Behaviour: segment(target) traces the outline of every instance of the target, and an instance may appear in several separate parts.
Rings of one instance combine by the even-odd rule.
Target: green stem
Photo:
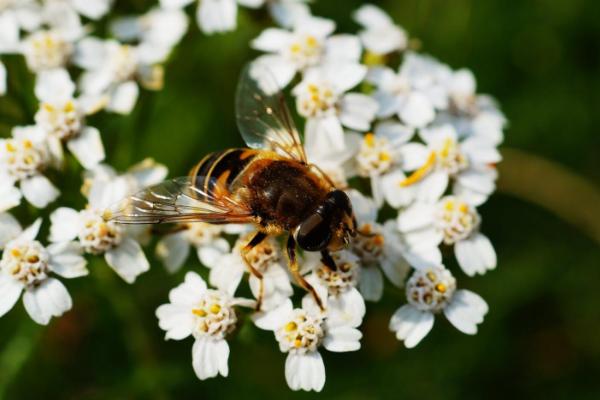
[[[587,234],[596,242],[600,244],[600,189],[591,182],[565,167],[546,159],[517,149],[502,148],[503,160],[499,165],[500,178],[498,185],[499,191],[541,206]]]

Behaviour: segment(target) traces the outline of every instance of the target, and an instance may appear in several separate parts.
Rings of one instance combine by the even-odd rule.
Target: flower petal
[[[4,248],[5,245],[11,240],[16,238],[22,231],[21,225],[15,217],[8,213],[0,213],[0,249]]]
[[[139,88],[136,82],[132,81],[128,81],[118,85],[113,91],[109,103],[106,108],[111,111],[121,114],[129,114],[135,106],[139,93]]]
[[[465,273],[470,276],[477,274],[483,274],[488,270],[494,269],[497,264],[497,260],[496,253],[489,239],[481,233],[476,233],[465,239],[454,244],[454,252],[459,264]]]
[[[80,228],[80,215],[78,211],[67,207],[61,207],[52,212],[50,219],[51,222],[49,240],[51,242],[61,242],[74,240],[78,235]]]
[[[18,300],[23,289],[23,285],[11,277],[3,273],[0,273],[0,317],[4,315],[13,308],[14,305]]]
[[[229,31],[235,29],[237,22],[237,3],[233,0],[202,0],[197,9],[196,16],[196,20],[202,32],[209,34]]]
[[[426,336],[433,326],[434,322],[434,316],[431,312],[421,311],[410,305],[404,305],[397,310],[391,318],[389,326],[390,330],[394,331],[398,340],[402,340],[407,348],[413,348]]]
[[[204,280],[197,273],[189,271],[185,276],[184,282],[169,292],[169,301],[174,304],[179,305],[190,305],[195,304],[207,289],[207,286]]]
[[[365,301],[371,301],[375,302],[380,300],[383,294],[383,277],[381,271],[376,267],[363,267],[360,272],[359,289]]]
[[[82,249],[79,243],[74,241],[51,244],[47,249],[50,255],[49,265],[52,271],[65,278],[74,278],[87,275],[89,272],[86,267],[86,261],[82,254]]]
[[[323,341],[323,346],[328,350],[332,352],[346,352],[359,350],[361,346],[360,341],[362,337],[362,333],[357,329],[345,326],[341,326],[335,328],[329,329]]]
[[[227,343],[224,339],[220,339],[216,340],[212,338],[202,337],[195,340],[192,350],[192,363],[194,371],[199,379],[203,380],[217,376],[219,374],[226,377],[228,374],[228,367],[229,347]]]
[[[164,304],[157,308],[156,315],[159,320],[159,327],[166,331],[165,340],[171,339],[176,340],[181,340],[192,334],[194,325],[195,317],[190,306],[186,305]]]
[[[346,127],[360,131],[365,131],[369,130],[371,123],[375,117],[378,107],[377,102],[371,97],[357,93],[348,93],[342,97],[340,108],[341,107],[340,121]]]
[[[92,168],[105,159],[105,153],[101,138],[100,133],[96,128],[87,126],[78,135],[67,142],[67,146],[84,168],[88,169]]]
[[[23,302],[26,310],[32,319],[39,324],[43,325],[47,325],[52,317],[57,317],[61,315],[72,308],[72,300],[65,286],[58,280],[54,278],[48,278],[39,285],[26,290],[23,297]]]
[[[166,235],[156,244],[156,256],[161,259],[168,272],[173,273],[179,270],[189,255],[190,245],[186,237],[187,232],[179,232],[172,234]]]
[[[303,354],[297,354],[289,353],[286,359],[285,368],[285,374],[288,385],[292,390],[302,390],[309,391],[313,390],[319,392],[322,390],[325,382],[325,367],[321,356],[318,351],[314,351]]]
[[[124,280],[128,283],[133,283],[138,275],[149,270],[150,265],[139,243],[128,237],[124,237],[119,245],[110,250],[105,253],[105,259],[109,266]]]
[[[488,305],[480,296],[473,292],[466,290],[459,290],[454,293],[452,300],[444,310],[444,314],[451,323],[461,332],[472,335],[477,333],[477,325],[481,323],[488,311]]]
[[[28,202],[37,208],[44,208],[58,197],[60,193],[58,189],[43,175],[36,175],[21,181],[21,191]]]

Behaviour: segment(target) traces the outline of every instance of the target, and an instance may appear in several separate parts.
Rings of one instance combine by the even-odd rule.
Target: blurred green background
[[[464,336],[439,317],[431,334],[416,349],[406,350],[387,329],[388,318],[402,301],[402,292],[390,288],[383,302],[370,308],[365,321],[363,348],[356,353],[336,354],[324,352],[328,380],[320,397],[352,399],[467,399],[491,398],[600,399],[600,253],[598,244],[580,228],[567,223],[549,211],[511,195],[502,189],[481,208],[484,233],[492,239],[499,255],[499,268],[473,280],[457,273],[460,285],[482,294],[491,309],[477,336]],[[74,299],[74,309],[45,328],[31,322],[20,304],[0,321],[0,396],[12,399],[47,398],[75,399],[136,398],[313,398],[317,395],[291,392],[284,381],[284,355],[279,352],[271,334],[246,326],[231,340],[230,377],[200,382],[191,368],[191,340],[165,342],[154,315],[155,308],[167,300],[168,291],[182,280],[183,272],[170,277],[158,262],[131,287],[118,279],[101,261],[90,264],[91,277],[67,282]],[[597,188],[600,177],[600,33],[598,2],[590,0],[485,0],[393,0],[377,2],[414,36],[422,41],[422,49],[456,68],[465,66],[475,71],[479,91],[495,95],[510,121],[504,145],[540,155],[568,168]],[[243,64],[257,55],[247,45],[269,22],[265,12],[242,10],[237,32],[218,36],[204,37],[194,24],[168,64],[164,91],[144,94],[131,116],[100,115],[90,121],[102,131],[110,163],[122,169],[150,155],[170,168],[171,176],[182,175],[207,152],[242,144],[234,123],[233,96],[238,74]],[[313,13],[337,20],[339,31],[354,32],[357,28],[349,14],[363,2],[323,0],[314,3]],[[590,223],[599,225],[598,203],[586,203],[577,191],[567,192],[569,208],[589,207]],[[13,87],[31,88],[18,60],[7,60]],[[26,122],[34,110],[30,108],[0,121],[0,130],[6,135],[9,125]],[[120,12],[143,12],[150,1],[118,1]],[[78,169],[72,167],[63,184],[75,192],[80,182]],[[552,191],[556,182],[551,170],[538,175],[537,182]],[[81,197],[66,198],[66,205],[81,206]],[[15,108],[14,99],[0,101],[2,107]],[[198,269],[197,261],[190,257],[188,268]]]

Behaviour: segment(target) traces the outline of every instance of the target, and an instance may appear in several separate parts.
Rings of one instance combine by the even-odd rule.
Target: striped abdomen
[[[190,172],[190,176],[193,180],[196,187],[211,196],[217,197],[225,193],[214,193],[217,186],[219,191],[226,189],[230,193],[232,184],[235,180],[254,159],[259,152],[258,150],[243,148],[235,148],[222,151],[211,153],[204,157]]]

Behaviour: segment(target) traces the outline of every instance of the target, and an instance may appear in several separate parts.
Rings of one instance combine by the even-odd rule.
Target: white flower
[[[105,219],[105,214],[108,207],[112,206],[142,187],[134,174],[126,174],[108,179],[101,175],[89,185],[88,206],[83,210],[79,211],[65,207],[58,208],[51,215],[50,241],[56,244],[77,239],[86,253],[98,255],[103,254],[108,265],[123,279],[129,283],[133,283],[138,276],[149,269],[149,263],[139,243],[147,238],[148,230],[143,226],[124,226]],[[155,182],[141,181],[150,184]]]
[[[389,324],[390,330],[394,331],[398,340],[402,340],[407,348],[411,348],[417,345],[427,334],[433,326],[435,313],[443,312],[447,319],[461,332],[472,335],[477,332],[477,325],[482,322],[488,310],[487,304],[479,295],[467,290],[456,290],[456,281],[447,269],[440,267],[431,267],[420,270],[416,270],[406,284],[406,293],[409,304],[402,306],[394,313]]]
[[[293,291],[287,269],[287,259],[282,253],[281,248],[273,238],[268,238],[247,253],[246,258],[252,267],[262,274],[263,288],[261,310],[269,310],[278,306],[292,295]],[[209,279],[212,285],[232,295],[235,293],[245,272],[250,272],[241,254],[242,247],[246,245],[250,239],[250,235],[243,235],[236,243],[232,252],[223,254],[219,257],[212,260],[206,260],[205,265],[211,269]],[[250,273],[249,283],[252,294],[258,299],[260,295],[260,279]]]
[[[358,65],[361,52],[360,40],[356,37],[346,34],[331,35],[335,29],[335,23],[327,19],[311,16],[296,19],[292,31],[279,28],[268,28],[252,41],[251,46],[256,49],[269,53],[259,57],[253,62],[265,65],[272,74],[280,87],[285,87],[293,78],[297,72],[326,63],[348,63],[352,65]]]
[[[32,71],[37,72],[62,67],[66,65],[73,51],[73,45],[71,41],[61,35],[60,32],[51,30],[39,30],[24,39],[22,51],[25,57],[28,66]]]
[[[445,84],[448,76],[451,72],[449,68],[431,57],[423,56],[407,52],[397,74],[387,67],[376,68],[371,71],[369,78],[377,87],[374,97],[379,103],[378,116],[386,118],[396,115],[408,126],[421,128],[434,121],[436,109],[447,109],[448,102]]]
[[[164,59],[164,52],[158,48],[122,44],[114,40],[101,40],[96,38],[88,37],[78,42],[73,62],[85,70],[82,75],[79,83],[82,93],[88,95],[107,95],[109,100],[106,109],[123,114],[127,114],[131,112],[137,100],[139,92],[138,81],[147,89],[154,90],[161,89],[163,84],[163,71],[162,66],[156,64]]]
[[[346,325],[354,328],[360,326],[366,311],[366,305],[363,297],[357,288],[361,271],[358,257],[350,251],[342,251],[331,254],[336,264],[336,270],[332,270],[323,263],[318,253],[308,253],[303,267],[312,271],[305,279],[310,283],[320,296],[323,307],[326,309],[329,322],[338,325]],[[315,310],[319,310],[318,306],[314,305]]]
[[[471,136],[460,142],[456,132],[452,125],[448,125],[436,126],[420,130],[419,135],[425,144],[411,144],[411,163],[403,168],[414,171],[407,178],[402,171],[396,171],[388,177],[383,186],[386,198],[391,205],[396,207],[407,204],[411,200],[415,198],[422,201],[429,202],[437,200],[446,190],[451,179],[454,180],[453,193],[459,195],[472,204],[479,205],[486,201],[489,196],[495,189],[495,182],[497,175],[494,165],[501,160],[501,156],[493,143],[483,137]]]
[[[158,243],[156,249],[156,254],[163,262],[169,272],[175,272],[179,270],[189,255],[190,246],[196,247],[198,258],[203,264],[211,266],[216,264],[216,259],[221,255],[227,253],[230,249],[229,243],[221,236],[225,230],[222,226],[200,222],[195,223],[189,223],[181,226],[176,232],[165,235]]]
[[[26,198],[29,203],[38,208],[43,208],[56,199],[60,192],[41,172],[47,167],[50,161],[44,132],[38,126],[28,126],[26,127],[15,127],[12,132],[12,138],[0,139],[0,195],[0,211],[4,211],[20,204],[21,194]],[[15,187],[18,182],[20,190]]]
[[[8,239],[7,231],[17,236],[0,244],[4,251],[0,263],[0,317],[8,312],[15,304],[24,290],[23,303],[27,312],[36,323],[47,325],[52,317],[57,317],[72,308],[72,302],[71,297],[62,283],[50,274],[56,274],[66,278],[73,278],[87,275],[86,263],[81,254],[81,250],[77,242],[66,242],[45,247],[36,239],[41,223],[40,219],[23,231],[17,221],[8,214],[0,214],[0,229],[3,240]]]
[[[308,4],[306,4],[309,0],[272,0],[267,2],[270,14],[277,24],[285,28],[293,28],[299,19],[305,18],[311,15]]]
[[[369,132],[362,137],[358,150],[355,156],[357,174],[364,177],[369,177],[371,182],[371,191],[377,205],[382,205],[384,193],[384,182],[389,174],[394,176],[397,170],[418,168],[422,160],[414,150],[416,144],[409,142],[414,134],[414,129],[393,121],[384,121],[377,124],[373,133]]]
[[[153,52],[162,53],[162,56],[155,56],[156,61],[164,61],[171,51],[174,46],[178,44],[181,39],[186,32],[188,27],[188,21],[185,12],[179,9],[172,9],[154,8],[142,15],[118,18],[111,23],[110,28],[116,38],[124,42],[139,41],[138,51],[142,53],[147,52]]]
[[[312,298],[308,295],[303,302],[303,308],[293,308],[292,302],[288,300],[277,308],[268,312],[255,315],[254,321],[259,328],[273,331],[281,351],[288,354],[285,366],[285,374],[287,383],[292,390],[321,391],[325,382],[325,367],[318,349],[320,345],[333,352],[357,351],[360,347],[361,332],[353,327],[347,325],[332,323],[326,314],[320,313],[318,307],[311,302]]]
[[[197,377],[202,380],[220,375],[227,376],[228,372],[229,347],[225,338],[235,327],[237,320],[234,306],[241,305],[249,307],[253,307],[253,302],[245,299],[234,298],[223,291],[208,289],[203,279],[197,274],[193,272],[188,272],[183,283],[170,291],[169,296],[170,303],[162,305],[156,310],[160,328],[166,331],[165,339],[181,340],[191,335],[196,339],[192,349],[192,364]]]
[[[376,203],[355,190],[350,190],[348,194],[351,200],[357,223],[357,235],[352,240],[350,249],[359,258],[361,267],[359,288],[365,300],[376,301],[381,299],[383,291],[383,278],[381,272],[397,287],[402,287],[409,270],[409,266],[403,255],[404,247],[400,240],[394,221],[389,220],[382,225],[377,222],[378,209]]]
[[[443,242],[446,245],[454,246],[454,252],[460,266],[467,275],[483,274],[487,271],[496,267],[496,254],[492,245],[488,238],[479,232],[479,227],[481,219],[474,206],[456,196],[445,196],[436,204],[416,203],[400,212],[397,219],[398,228],[407,244],[407,249],[405,255],[411,264],[416,268],[441,263],[441,253],[437,246]]]
[[[22,30],[29,32],[38,28],[41,22],[41,5],[35,0],[4,0],[0,2],[0,54],[9,53],[14,53],[19,52],[21,39],[20,34]]]
[[[380,8],[371,4],[367,4],[360,7],[353,15],[354,19],[365,28],[359,35],[365,49],[373,54],[382,55],[405,49],[408,41],[406,32],[399,26],[394,24],[393,20]]]
[[[344,136],[343,126],[359,131],[368,131],[377,110],[377,104],[373,98],[359,93],[345,93],[362,81],[366,74],[366,67],[358,64],[343,63],[345,64],[330,64],[308,69],[305,74],[302,81],[293,89],[293,93],[296,98],[296,104],[299,114],[307,119],[305,130],[307,136],[317,136],[321,135],[325,137],[321,143],[327,142],[330,148],[337,150],[343,150]]]
[[[237,19],[238,3],[243,6],[251,8],[257,8],[263,5],[266,0],[202,0],[198,2],[196,14],[196,21],[202,32],[209,34],[227,32],[235,29],[237,25]],[[161,6],[167,9],[182,8],[196,1],[197,0],[160,0]]]
[[[98,96],[82,96],[78,98],[74,98],[75,85],[71,80],[67,71],[63,69],[55,69],[50,71],[43,71],[38,75],[35,89],[36,95],[41,102],[35,117],[36,122],[46,133],[50,151],[57,164],[62,164],[63,158],[62,142],[64,142],[80,163],[86,168],[92,168],[104,159],[105,155],[99,131],[95,127],[85,126],[85,116],[93,113],[104,106],[103,98]]]

